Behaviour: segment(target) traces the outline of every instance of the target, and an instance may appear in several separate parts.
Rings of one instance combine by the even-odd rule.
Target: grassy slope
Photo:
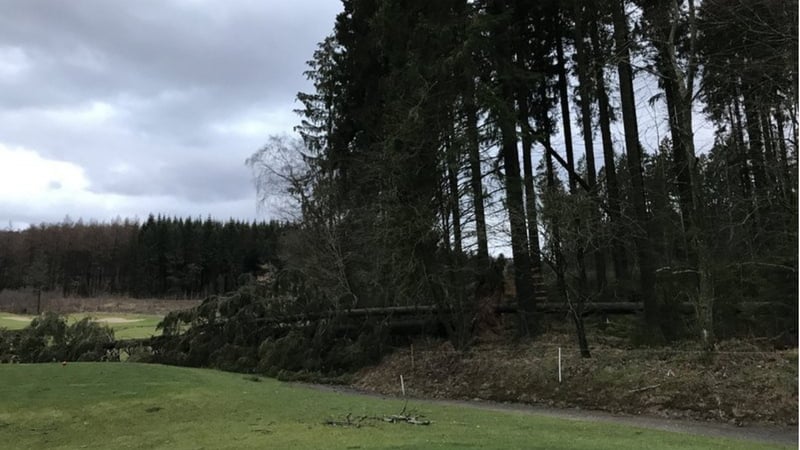
[[[749,424],[797,425],[798,414],[798,362],[797,349],[782,351],[762,351],[745,341],[725,341],[719,343],[721,349],[710,354],[692,349],[693,343],[677,343],[673,346],[651,348],[633,347],[621,340],[611,341],[595,334],[589,337],[592,348],[592,358],[581,358],[573,334],[550,332],[530,341],[477,344],[465,352],[456,351],[448,342],[419,340],[412,353],[409,349],[398,350],[385,357],[379,365],[366,368],[355,375],[356,387],[375,392],[394,393],[397,389],[395,379],[399,373],[404,374],[407,388],[412,395],[425,398],[471,399],[475,398],[599,410]],[[562,383],[558,382],[558,347],[562,348]]]
[[[326,393],[288,385],[270,379],[254,382],[241,375],[207,370],[121,363],[74,363],[64,367],[54,364],[0,366],[0,443],[13,443],[14,448],[324,448],[436,448],[615,449],[668,448],[767,448],[748,443],[584,422],[559,420],[518,413],[500,413],[461,408],[424,405],[416,411],[435,421],[427,427],[371,421],[361,428],[332,427],[321,423],[327,419],[342,419],[348,414],[374,416],[397,413],[403,408],[400,402]]]
[[[5,328],[11,330],[16,330],[24,328],[29,324],[30,320],[24,321],[11,319],[10,317],[19,317],[28,319],[32,319],[32,316],[25,316],[13,314],[0,313],[0,328]]]
[[[135,322],[123,323],[103,323],[110,326],[114,330],[116,339],[124,339],[145,338],[157,334],[156,325],[162,320],[163,316],[157,315],[131,314],[103,313],[77,313],[68,315],[70,323],[81,319],[87,316],[95,318],[112,317],[117,317],[131,320],[138,319],[142,319]],[[25,327],[30,323],[17,320],[10,319],[9,316],[32,319],[36,316],[29,316],[15,315],[4,313],[0,313],[0,328],[6,328],[12,330],[17,330]]]

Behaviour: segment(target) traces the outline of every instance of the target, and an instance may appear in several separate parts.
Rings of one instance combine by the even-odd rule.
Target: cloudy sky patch
[[[185,216],[252,219],[257,217],[255,192],[244,159],[261,147],[271,133],[289,132],[297,120],[292,112],[296,92],[310,88],[302,73],[318,42],[331,32],[340,4],[337,0],[283,2],[171,0],[124,2],[97,0],[70,2],[0,0],[0,225],[59,221],[66,216],[109,221],[116,217],[146,217],[149,213]]]

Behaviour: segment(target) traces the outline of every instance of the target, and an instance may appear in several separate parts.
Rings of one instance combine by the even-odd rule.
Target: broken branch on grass
[[[399,414],[377,417],[360,416],[354,418],[351,413],[348,413],[344,420],[337,420],[329,419],[324,422],[324,425],[361,428],[362,421],[369,420],[381,421],[389,423],[407,423],[413,425],[430,425],[431,421],[423,418],[423,416],[407,414],[405,414],[405,406],[403,411]]]
[[[661,384],[654,384],[656,385],[652,385],[639,388],[628,391],[630,393],[636,393],[645,391],[653,389],[660,387]]]
[[[344,421],[339,421],[331,419],[325,421],[324,424],[332,426],[336,426],[351,427],[360,428],[362,422],[369,418],[366,416],[361,416],[357,418],[357,422],[352,420],[352,414],[348,413]]]
[[[393,423],[405,422],[414,425],[430,425],[431,423],[429,420],[423,419],[419,416],[399,415],[391,415],[389,416],[385,416],[383,419],[384,422]]]

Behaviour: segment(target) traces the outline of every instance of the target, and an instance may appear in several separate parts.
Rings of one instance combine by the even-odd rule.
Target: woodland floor
[[[457,351],[448,342],[428,340],[397,350],[384,358],[380,364],[362,370],[355,375],[353,387],[364,391],[399,396],[401,374],[408,395],[421,398],[507,402],[556,408],[578,408],[612,413],[724,423],[736,426],[767,425],[796,427],[798,419],[798,349],[779,351],[762,349],[755,342],[723,341],[713,353],[705,352],[688,343],[670,347],[646,348],[629,346],[624,340],[596,333],[590,336],[592,358],[580,358],[572,335],[565,331],[551,331],[535,340],[513,344],[483,341],[466,351]],[[558,348],[562,352],[562,382],[558,381]]]
[[[40,307],[42,311],[52,311],[64,314],[85,312],[100,313],[121,313],[136,314],[163,315],[171,311],[190,308],[198,305],[202,300],[184,299],[171,299],[137,298],[115,295],[109,295],[93,297],[62,297],[59,292],[51,291],[44,291],[42,295]],[[33,290],[6,290],[0,290],[0,311],[26,315],[35,314],[37,307],[37,293]]]

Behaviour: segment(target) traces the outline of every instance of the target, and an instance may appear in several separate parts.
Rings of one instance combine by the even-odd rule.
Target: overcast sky
[[[265,1],[261,0],[160,0],[110,1],[0,0],[0,227],[20,228],[32,223],[61,221],[64,217],[103,220],[125,217],[144,219],[149,213],[181,216],[252,219],[266,215],[257,215],[255,190],[244,161],[274,133],[289,132],[298,120],[292,112],[296,92],[311,89],[302,73],[318,42],[330,33],[341,5],[338,0]]]
[[[59,221],[65,218],[108,221],[118,217],[145,219],[149,213],[179,216],[251,219],[276,218],[266,209],[259,212],[250,172],[243,161],[260,148],[271,134],[289,133],[297,122],[295,93],[312,89],[302,74],[318,42],[331,32],[341,5],[339,0],[117,0],[0,0],[0,228]],[[648,99],[658,92],[656,83],[645,78],[636,78],[642,144],[653,152],[667,130],[663,105],[649,106]],[[711,143],[711,127],[699,117],[695,131],[699,151],[707,151]],[[621,123],[613,124],[618,151],[622,148]],[[562,148],[563,136],[554,136],[555,147]],[[582,153],[582,139],[575,139],[576,152]],[[602,166],[602,153],[596,148],[597,163]]]

